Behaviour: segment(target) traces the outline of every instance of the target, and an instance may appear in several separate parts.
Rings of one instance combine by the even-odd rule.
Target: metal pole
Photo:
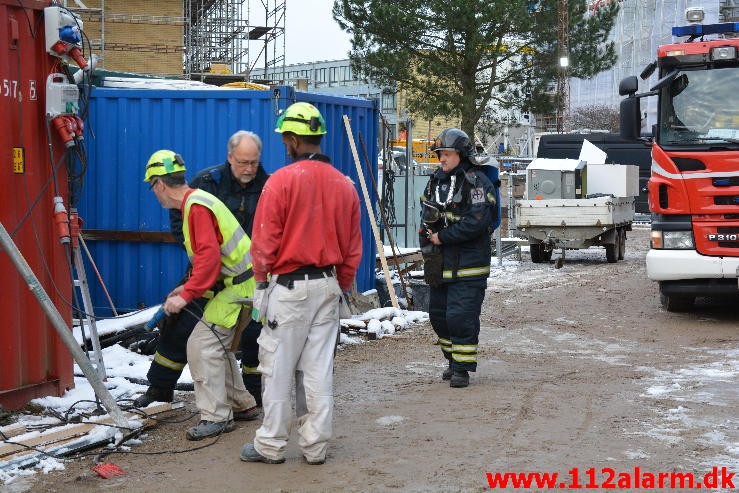
[[[11,261],[24,279],[54,327],[91,385],[96,394],[100,399],[116,425],[130,430],[131,426],[114,399],[72,335],[62,317],[8,233],[3,224],[0,221],[0,245],[8,254]]]
[[[73,249],[75,268],[77,272],[77,281],[81,291],[83,302],[84,314],[80,319],[80,323],[84,324],[86,319],[89,324],[90,334],[90,339],[92,344],[96,368],[101,380],[107,378],[102,354],[102,350],[99,339],[94,312],[94,307],[91,298],[87,279],[82,257],[80,246],[74,246]]]
[[[408,231],[409,226],[412,224],[416,225],[416,202],[418,199],[415,195],[415,171],[413,165],[413,147],[412,132],[413,122],[410,116],[407,121],[406,154],[406,160],[408,172],[410,180],[410,192],[413,198],[410,203],[406,208],[406,213],[409,218],[413,218],[413,223],[406,218],[406,231]],[[414,246],[416,246],[417,239],[417,235],[414,234],[411,238]],[[410,246],[406,240],[406,247]],[[413,231],[415,234],[415,227]]]
[[[507,214],[508,236],[512,238],[513,234],[514,208],[513,185],[513,172],[512,170],[513,166],[511,166],[511,170],[508,175],[508,207]]]
[[[111,297],[108,291],[100,273],[82,236],[82,232],[79,235],[79,241],[83,248],[100,284],[104,294],[111,307],[114,317],[119,315],[115,307]]]
[[[406,134],[406,161],[404,187],[405,187],[404,206],[404,247],[409,248],[408,240],[409,212],[408,203],[409,205],[409,163],[407,160],[407,149],[409,133],[407,129]]]

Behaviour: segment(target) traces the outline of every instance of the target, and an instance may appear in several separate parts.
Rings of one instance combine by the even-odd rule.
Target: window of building
[[[394,110],[396,109],[396,93],[388,93],[386,92],[382,94],[381,104],[381,108],[383,111]]]

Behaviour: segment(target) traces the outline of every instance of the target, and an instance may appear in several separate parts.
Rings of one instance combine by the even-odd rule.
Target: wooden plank
[[[388,260],[397,259],[397,263],[413,263],[422,262],[423,260],[422,253],[418,252],[403,253],[395,255],[388,255],[387,258]],[[380,268],[379,259],[376,262],[376,266]]]
[[[25,425],[20,424],[16,423],[8,426],[0,427],[0,436],[5,437],[4,439],[10,438],[14,436],[25,434],[27,429]]]
[[[18,444],[12,443],[6,443],[0,446],[0,457],[4,457],[18,452],[28,450],[23,445],[31,447],[37,447],[43,445],[50,445],[65,439],[83,436],[98,425],[88,424],[76,424],[54,432],[46,433],[35,437],[17,441]]]
[[[53,445],[58,445],[62,442],[78,438],[86,434],[99,425],[113,424],[112,418],[107,417],[97,422],[83,423],[67,426],[63,429],[46,433],[27,439],[21,440],[16,443],[4,443],[0,445],[0,457],[4,457],[14,454],[27,451],[27,448],[22,445],[38,448]],[[182,407],[183,403],[160,403],[153,404],[141,410],[145,415],[129,412],[123,413],[127,420],[136,418],[145,420],[143,426],[147,426],[149,421],[145,416],[151,416]]]

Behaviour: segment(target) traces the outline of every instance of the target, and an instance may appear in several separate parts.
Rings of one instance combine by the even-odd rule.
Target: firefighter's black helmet
[[[437,152],[437,156],[441,150],[453,150],[458,152],[462,158],[468,158],[476,155],[475,147],[467,134],[462,130],[455,128],[447,128],[442,131],[435,141],[430,150]]]

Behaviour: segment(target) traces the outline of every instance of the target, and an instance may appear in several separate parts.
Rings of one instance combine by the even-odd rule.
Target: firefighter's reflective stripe
[[[451,353],[452,351],[452,344],[451,340],[442,338],[438,338],[437,343],[437,344],[441,346],[442,351],[446,352],[447,353]]]
[[[454,223],[461,221],[462,217],[461,215],[450,212],[446,211],[448,212],[443,213],[449,222]]]
[[[158,364],[162,366],[176,371],[180,371],[184,369],[186,363],[180,363],[172,360],[163,356],[157,351],[154,355],[153,361]]]
[[[261,372],[259,371],[257,366],[253,367],[242,365],[242,373],[246,375],[261,375]]]
[[[485,267],[467,268],[457,270],[457,278],[468,277],[484,275],[489,275],[490,271],[490,265]],[[443,270],[443,279],[452,279],[453,275],[452,270]]]
[[[461,362],[467,362],[472,363],[476,362],[477,349],[477,345],[461,345],[453,344],[451,348],[452,350],[452,357],[454,361]]]

